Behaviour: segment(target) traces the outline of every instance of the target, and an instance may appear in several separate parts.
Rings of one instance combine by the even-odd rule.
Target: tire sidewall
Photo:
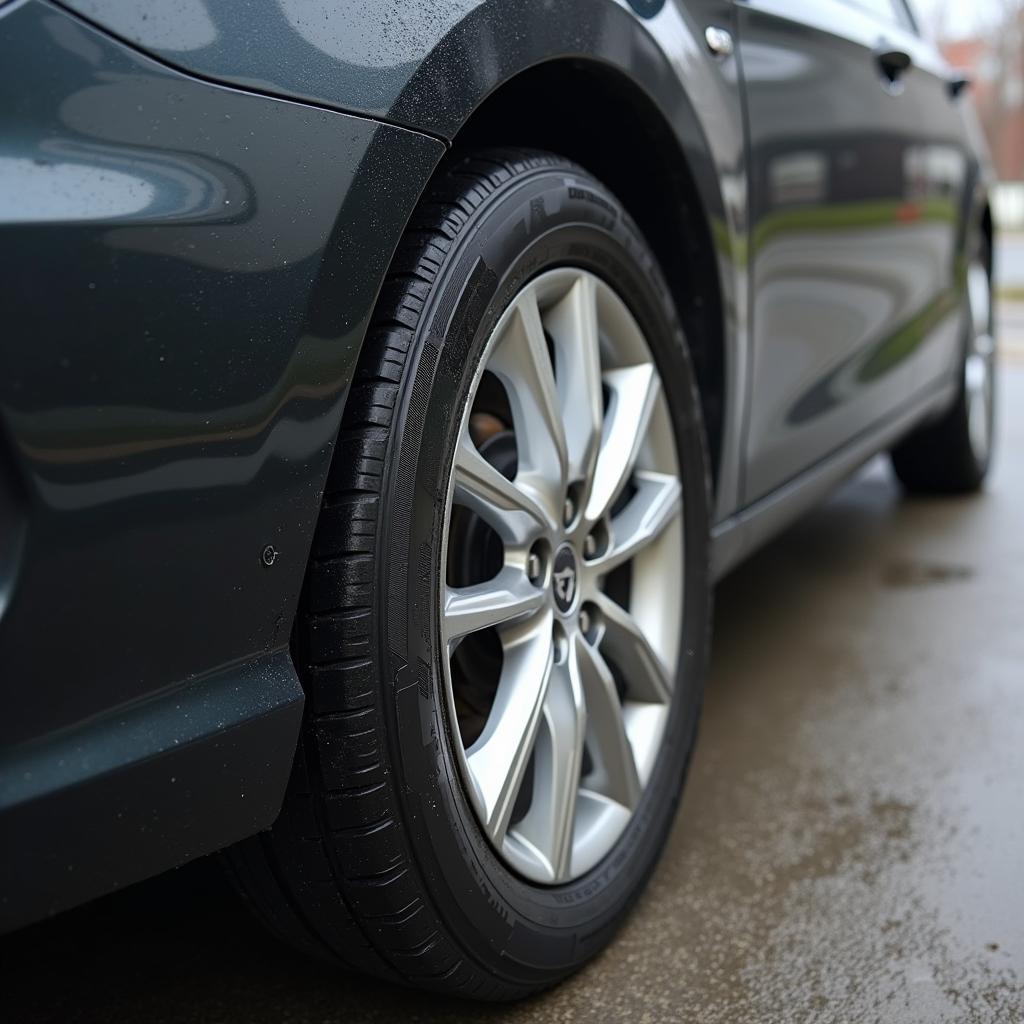
[[[384,707],[394,785],[402,804],[412,856],[441,916],[455,936],[480,936],[470,952],[489,970],[519,982],[540,982],[563,974],[603,947],[650,873],[670,827],[694,737],[706,659],[710,613],[707,459],[693,373],[668,293],[650,253],[614,198],[590,177],[571,168],[546,167],[525,172],[503,185],[476,210],[444,260],[419,323],[410,367],[404,379],[387,458],[377,592]],[[674,699],[663,746],[640,805],[612,852],[588,874],[566,885],[541,886],[523,881],[501,861],[482,832],[465,793],[453,740],[440,653],[439,611],[443,529],[450,471],[463,409],[492,329],[509,302],[528,281],[549,269],[570,264],[591,271],[613,287],[635,316],[655,356],[675,429],[684,495],[685,609]]]

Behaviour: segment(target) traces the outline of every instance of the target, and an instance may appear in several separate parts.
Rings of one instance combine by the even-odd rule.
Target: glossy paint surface
[[[161,15],[140,0],[62,0],[65,4],[172,65],[219,80],[364,114],[454,141],[479,104],[502,86],[544,62],[584,60],[638,88],[675,139],[696,186],[714,243],[721,296],[722,337],[716,337],[728,363],[722,450],[715,498],[719,518],[734,512],[741,495],[742,410],[747,379],[746,159],[740,63],[736,57],[720,58],[710,53],[703,37],[709,24],[736,32],[736,5],[730,0],[674,0],[628,4],[614,0],[578,0],[570,5],[546,0],[462,0],[449,4],[413,4],[399,0],[369,6],[357,0],[324,3],[217,0],[180,0]],[[669,150],[656,157],[671,162],[679,159]]]
[[[763,496],[947,380],[959,352],[963,270],[959,250],[973,159],[940,64],[925,44],[904,27],[872,18],[843,0],[822,0],[812,5],[792,0],[752,0],[740,6],[740,53],[747,89],[751,156],[749,262],[752,283],[751,388],[745,458],[745,503]],[[874,54],[887,48],[906,51],[914,65],[891,89]]]
[[[673,102],[665,111],[681,143],[704,204],[720,291],[722,336],[714,341],[722,347],[724,370],[722,441],[715,485],[713,518],[723,519],[735,510],[742,497],[742,436],[748,376],[749,322],[749,276],[745,256],[749,218],[747,181],[749,167],[745,128],[743,84],[738,56],[716,57],[709,52],[703,36],[707,25],[738,35],[737,11],[731,0],[669,0],[660,11],[643,23],[643,29],[652,37],[669,65],[676,88],[682,87],[681,97],[674,97],[672,89],[662,87],[658,103]]]
[[[579,0],[571,4],[553,4],[545,0],[449,0],[443,3],[411,3],[401,0],[368,3],[358,0],[175,0],[159,7],[137,0],[61,0],[66,6],[167,62],[208,77],[279,95],[288,95],[406,125],[451,138],[482,97],[502,81],[539,60],[570,56],[600,56],[644,79],[642,32],[637,14],[649,17],[662,11],[664,3],[638,2],[631,6],[611,0]]]
[[[142,58],[54,7],[31,1],[3,17],[0,106],[4,113],[0,211],[4,328],[0,409],[11,498],[28,527],[0,628],[0,744],[18,744],[236,662],[285,647],[349,377],[381,276],[410,209],[443,147],[433,140],[369,121],[195,82]]]
[[[287,649],[234,665],[49,736],[43,741],[0,752],[0,828],[6,837],[17,837],[0,847],[0,933],[177,865],[268,827],[277,818],[293,759],[303,707],[302,690]]]

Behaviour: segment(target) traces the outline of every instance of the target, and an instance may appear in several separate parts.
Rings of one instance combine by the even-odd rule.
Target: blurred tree
[[[933,0],[923,11],[927,11],[926,25],[931,27],[951,65],[968,69],[974,81],[972,97],[988,142],[998,176],[1005,181],[1024,181],[1024,0],[988,0],[970,10],[964,0]]]
[[[1017,180],[1024,178],[1024,67],[1022,63],[1022,29],[1024,25],[1021,0],[998,0],[997,17],[990,38],[991,50],[987,58],[992,63],[992,101],[990,110],[981,112],[983,124],[1001,179]]]

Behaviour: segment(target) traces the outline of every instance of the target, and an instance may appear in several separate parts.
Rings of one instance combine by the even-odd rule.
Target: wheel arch
[[[722,288],[708,208],[717,204],[721,196],[708,197],[699,185],[686,151],[657,103],[638,84],[615,67],[593,59],[573,58],[538,63],[501,84],[483,99],[454,136],[453,145],[460,150],[492,145],[515,145],[552,151],[579,164],[612,189],[637,223],[656,256],[665,275],[694,360],[713,470],[716,477],[722,448],[726,391],[726,361]],[[696,156],[698,164],[706,164],[707,152]]]

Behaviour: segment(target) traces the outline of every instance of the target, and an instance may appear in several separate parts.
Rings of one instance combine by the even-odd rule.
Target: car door
[[[750,170],[748,263],[752,291],[751,374],[744,497],[748,503],[779,487],[949,376],[958,352],[960,307],[955,255],[967,169],[967,151],[943,59],[916,31],[904,0],[737,0],[740,56],[745,85]]]

